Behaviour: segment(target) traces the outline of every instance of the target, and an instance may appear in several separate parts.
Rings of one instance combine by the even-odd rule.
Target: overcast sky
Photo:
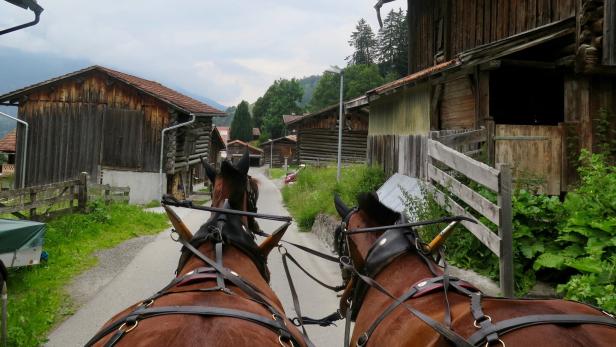
[[[376,31],[378,25],[373,7],[377,0],[178,0],[110,0],[102,1],[80,0],[38,0],[45,9],[41,21],[37,26],[0,37],[0,48],[7,46],[31,52],[43,52],[75,59],[83,59],[172,86],[178,86],[197,94],[206,96],[226,105],[234,105],[243,99],[254,102],[275,79],[282,78],[301,77],[320,73],[332,64],[345,65],[344,59],[352,52],[347,42],[358,20],[365,17]],[[0,0],[0,29],[30,20],[32,14]],[[384,7],[384,12],[394,7],[406,7],[406,1],[399,0]]]

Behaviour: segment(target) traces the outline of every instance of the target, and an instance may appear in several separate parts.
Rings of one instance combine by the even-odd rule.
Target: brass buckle
[[[118,329],[118,331],[125,333],[128,333],[135,329],[138,325],[138,321],[135,321],[133,325],[127,328],[127,324],[126,322],[121,325]]]
[[[479,329],[482,327],[478,324],[486,320],[490,322],[491,322],[491,317],[489,315],[485,315],[481,318],[483,319],[475,320],[473,323],[474,327],[477,327],[475,328]]]
[[[506,344],[500,339],[496,340],[500,343],[502,347],[506,347]],[[489,341],[488,343],[487,341],[484,347],[489,347],[490,345]]]

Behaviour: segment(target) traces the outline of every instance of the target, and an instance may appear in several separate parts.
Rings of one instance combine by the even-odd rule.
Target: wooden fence
[[[87,173],[82,173],[77,179],[56,183],[19,189],[0,191],[0,214],[12,214],[21,219],[29,219],[33,220],[44,219],[51,215],[55,215],[76,210],[86,211],[88,201],[96,199],[100,199],[108,203],[112,201],[116,201],[129,202],[130,187],[112,187],[108,185],[100,185],[88,183]],[[28,213],[27,217],[24,213]]]
[[[513,297],[514,291],[512,237],[512,205],[511,198],[512,188],[511,167],[506,164],[499,164],[494,168],[453,149],[465,148],[467,154],[476,155],[486,150],[479,144],[486,141],[487,137],[486,130],[480,130],[441,136],[443,134],[432,134],[432,139],[426,139],[427,158],[426,165],[426,178],[433,188],[434,198],[440,205],[453,215],[460,215],[475,219],[477,214],[483,216],[498,227],[498,235],[481,223],[461,222],[464,226],[499,258],[500,266],[500,283],[502,294],[507,297]],[[496,204],[489,200],[459,180],[459,176],[464,176],[496,193],[497,197]],[[469,213],[467,207],[477,211],[475,215]],[[454,195],[456,200],[449,197]]]

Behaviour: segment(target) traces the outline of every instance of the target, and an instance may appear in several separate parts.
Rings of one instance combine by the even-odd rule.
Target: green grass
[[[338,193],[349,206],[356,205],[356,197],[358,193],[376,190],[385,180],[385,175],[380,169],[357,165],[343,168],[340,183],[336,182],[336,167],[318,168],[308,167],[301,172],[296,183],[282,189],[282,193],[285,203],[301,229],[306,230],[311,227],[317,214],[325,213],[337,216],[333,201],[334,193]]]
[[[0,189],[4,188],[5,189],[13,189],[14,187],[14,175],[8,175],[4,176],[0,176]]]
[[[143,205],[143,208],[151,208],[160,207],[161,205],[161,204],[160,200],[152,200],[146,204]]]
[[[9,292],[9,328],[8,333],[10,346],[39,346],[44,342],[50,329],[69,315],[73,314],[74,306],[64,288],[76,275],[95,265],[97,261],[93,254],[97,250],[114,247],[124,241],[139,236],[155,234],[165,229],[169,225],[164,215],[144,212],[140,207],[123,204],[105,205],[101,203],[94,203],[90,213],[67,215],[48,222],[44,248],[49,254],[49,260],[41,265],[10,270],[8,286]]]
[[[288,173],[296,171],[298,167],[296,166],[289,166],[288,170],[286,171],[282,168],[272,168],[268,169],[268,174],[271,179],[278,179],[282,178]]]

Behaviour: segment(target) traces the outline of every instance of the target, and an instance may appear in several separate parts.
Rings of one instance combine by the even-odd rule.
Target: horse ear
[[[263,256],[267,257],[272,250],[279,245],[279,243],[282,238],[290,225],[290,223],[286,223],[286,224],[282,226],[275,231],[260,244],[259,248]]]
[[[236,166],[237,170],[241,173],[247,176],[249,168],[250,164],[250,157],[249,152],[250,151],[246,150],[243,155],[241,159]]]
[[[346,206],[338,194],[334,194],[334,202],[336,210],[338,213],[342,218],[346,218],[351,211],[351,209]]]
[[[216,175],[216,170],[208,163],[207,163],[203,157],[201,157],[201,161],[206,171],[206,174],[211,183],[214,184],[217,173]]]

